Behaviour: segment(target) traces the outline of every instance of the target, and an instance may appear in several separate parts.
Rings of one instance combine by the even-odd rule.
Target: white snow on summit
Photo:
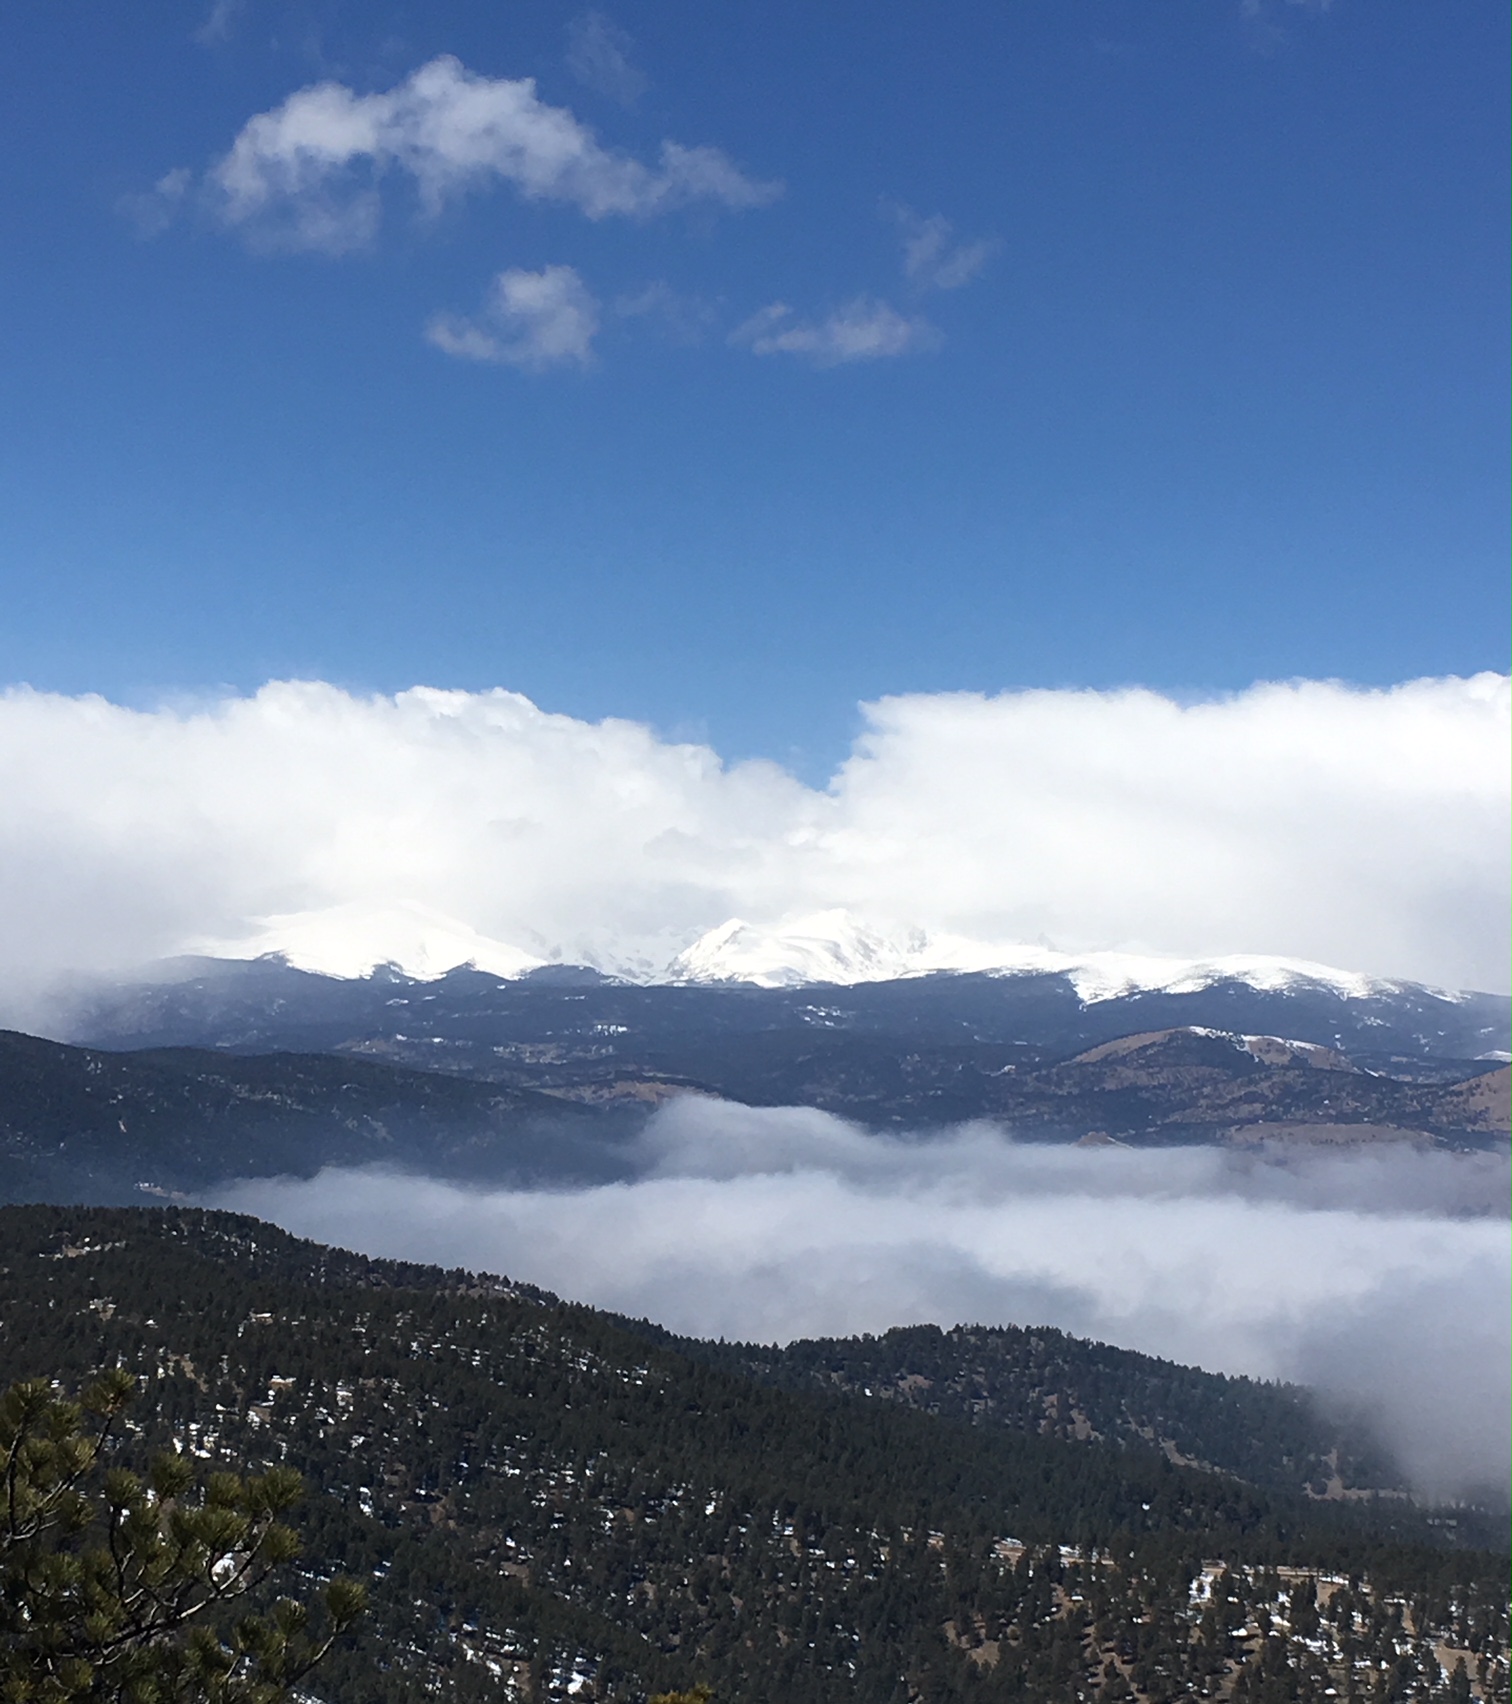
[[[1322,984],[1350,997],[1364,997],[1398,985],[1307,961],[1259,955],[1233,955],[1201,960],[1112,952],[1070,954],[1035,945],[986,943],[948,934],[932,935],[917,929],[891,931],[860,921],[842,909],[804,915],[767,928],[733,919],[700,937],[668,966],[667,980],[686,983],[740,981],[767,987],[799,986],[814,982],[850,984],[946,971],[1066,974],[1086,1004],[1148,989],[1187,993],[1230,978],[1266,991],[1302,984]]]
[[[1140,991],[1192,992],[1222,980],[1237,980],[1266,991],[1318,984],[1350,997],[1366,997],[1401,985],[1306,961],[1251,955],[1190,959],[1116,952],[1065,953],[1046,946],[987,942],[862,919],[836,908],[763,925],[733,918],[704,934],[666,963],[645,941],[638,952],[600,951],[580,957],[552,952],[634,982],[692,984],[741,982],[767,987],[875,982],[949,971],[995,974],[1065,974],[1085,1004]],[[391,965],[415,979],[430,980],[464,964],[508,980],[546,962],[540,955],[479,933],[466,923],[411,901],[378,906],[355,903],[265,918],[241,939],[187,942],[184,951],[237,960],[277,953],[298,968],[339,977],[363,977],[380,965]]]
[[[380,907],[349,903],[318,910],[266,917],[254,933],[234,941],[198,941],[187,946],[190,952],[219,958],[250,959],[276,953],[299,969],[345,978],[365,976],[376,966],[388,964],[417,979],[429,980],[465,963],[503,978],[513,978],[544,962],[537,956],[480,934],[466,924],[423,905],[403,902]]]
[[[934,963],[919,963],[932,944],[921,930],[891,936],[863,923],[842,909],[815,913],[768,929],[735,918],[706,933],[671,961],[665,979],[672,982],[744,981],[767,987],[792,986],[814,983],[851,983],[894,979],[927,968],[968,968],[957,964],[946,966]]]

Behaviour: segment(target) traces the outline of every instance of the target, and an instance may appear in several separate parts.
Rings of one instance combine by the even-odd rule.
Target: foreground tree
[[[61,1397],[44,1379],[17,1383],[0,1395],[0,1698],[8,1704],[120,1701],[124,1704],[277,1704],[352,1625],[365,1607],[362,1586],[338,1578],[324,1589],[317,1611],[286,1597],[264,1602],[268,1576],[297,1557],[300,1540],[282,1518],[304,1490],[298,1474],[280,1467],[253,1478],[218,1473],[196,1488],[191,1464],[176,1454],[159,1457],[145,1478],[111,1464],[115,1434],[136,1387],[131,1375],[112,1370],[74,1401]]]

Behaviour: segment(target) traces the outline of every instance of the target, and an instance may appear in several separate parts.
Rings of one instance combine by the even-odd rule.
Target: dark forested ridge
[[[1296,1386],[1215,1374],[1045,1328],[923,1325],[855,1338],[796,1341],[784,1347],[665,1338],[688,1354],[785,1388],[836,1391],[993,1427],[1004,1427],[1072,1441],[1102,1440],[1161,1451],[1172,1461],[1204,1466],[1274,1490],[1314,1497],[1341,1497],[1360,1489],[1405,1490],[1399,1470],[1371,1434],[1366,1417],[1322,1410],[1311,1392]]]
[[[335,1055],[223,1055],[191,1048],[113,1054],[0,1030],[0,1200],[131,1201],[143,1187],[163,1193],[195,1191],[232,1176],[313,1175],[324,1165],[384,1164],[448,1177],[568,1177],[603,1169],[625,1129],[624,1119],[522,1087],[484,1083]]]
[[[301,1242],[253,1219],[197,1211],[33,1207],[0,1209],[0,1379],[45,1373],[73,1382],[104,1360],[144,1376],[133,1451],[164,1445],[237,1467],[287,1461],[313,1486],[303,1520],[311,1576],[346,1570],[372,1583],[371,1635],[319,1677],[326,1704],[387,1704],[424,1698],[644,1700],[650,1692],[709,1682],[722,1704],[1114,1699],[1324,1699],[1506,1697],[1505,1559],[1466,1548],[1454,1528],[1403,1500],[1332,1505],[1186,1466],[1129,1441],[1065,1438],[829,1389],[791,1390],[505,1281],[367,1259]],[[952,1355],[985,1365],[982,1341],[905,1344],[910,1363],[928,1348],[942,1388]],[[1077,1393],[1088,1418],[1113,1396],[1121,1365],[1081,1345],[1102,1384]],[[1071,1339],[1049,1355],[1075,1371]],[[803,1348],[833,1363],[844,1345]]]

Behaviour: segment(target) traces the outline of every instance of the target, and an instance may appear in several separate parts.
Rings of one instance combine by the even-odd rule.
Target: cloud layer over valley
[[[1319,681],[1260,686],[1221,700],[1184,704],[1145,690],[912,695],[866,705],[866,730],[825,789],[811,788],[764,760],[726,766],[711,748],[665,741],[644,725],[550,715],[514,693],[429,690],[366,699],[321,683],[275,683],[248,697],[146,711],[17,688],[0,697],[0,880],[10,900],[0,979],[13,1015],[24,1017],[27,994],[64,972],[106,972],[211,943],[255,938],[269,917],[421,906],[502,952],[656,971],[697,935],[735,915],[763,925],[822,907],[986,941],[1046,941],[1066,951],[1117,949],[1193,955],[1273,953],[1457,987],[1507,987],[1508,680],[1482,675],[1367,691]]]
[[[373,1253],[495,1271],[695,1335],[768,1340],[855,1333],[917,1322],[1045,1324],[1216,1370],[1301,1379],[1368,1406],[1417,1482],[1438,1493],[1507,1481],[1508,1331],[1507,1157],[1418,1152],[1401,1143],[1343,1154],[1055,1147],[1012,1143],[1000,1130],[971,1126],[934,1139],[873,1135],[813,1109],[754,1109],[688,1096],[660,1110],[632,1150],[627,1180],[588,1188],[467,1190],[429,1179],[330,1171],[310,1181],[260,1180],[237,1185],[214,1203],[257,1213],[302,1234]]]

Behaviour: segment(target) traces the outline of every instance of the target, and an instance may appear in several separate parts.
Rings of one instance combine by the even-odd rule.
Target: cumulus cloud
[[[0,821],[0,881],[11,895],[2,979],[13,985],[26,966],[124,964],[179,947],[197,935],[234,935],[250,917],[393,899],[419,901],[490,936],[591,954],[619,940],[669,957],[706,909],[765,886],[772,839],[799,820],[817,797],[770,763],[724,768],[711,750],[662,742],[648,727],[621,720],[590,723],[541,711],[517,693],[415,690],[390,698],[360,698],[321,683],[285,683],[192,710],[128,711],[96,697],[69,698],[21,689],[0,696],[0,784],[11,791]]]
[[[996,241],[984,239],[966,243],[954,242],[952,222],[939,215],[925,218],[905,205],[890,209],[900,228],[903,242],[903,268],[905,276],[916,288],[951,291],[962,287],[978,277],[999,246]]]
[[[588,366],[592,360],[592,343],[599,324],[598,305],[577,272],[571,266],[555,265],[536,272],[510,268],[496,277],[482,317],[476,320],[446,315],[435,316],[426,328],[427,340],[446,353],[466,359],[512,365],[536,371],[558,365]]]
[[[749,178],[719,149],[663,141],[655,166],[605,146],[570,110],[542,102],[533,79],[493,79],[470,72],[453,56],[438,56],[391,90],[363,95],[333,80],[303,89],[245,123],[228,153],[208,173],[207,185],[221,219],[267,245],[341,253],[371,241],[382,215],[377,183],[385,174],[402,173],[412,182],[427,213],[470,191],[506,182],[526,199],[567,203],[594,220],[613,215],[647,217],[702,201],[738,209],[765,205],[781,193],[781,185]]]
[[[515,693],[418,690],[364,698],[321,683],[276,683],[248,697],[146,711],[18,688],[0,696],[0,884],[9,902],[0,948],[0,990],[10,997],[66,969],[103,970],[251,933],[268,916],[415,905],[525,953],[654,970],[700,933],[737,914],[757,925],[828,907],[987,941],[1046,940],[1067,951],[1110,949],[1178,954],[1273,953],[1446,985],[1506,989],[1509,681],[1486,675],[1365,691],[1319,681],[1266,686],[1190,705],[1149,691],[910,695],[865,706],[866,730],[826,787],[810,788],[768,761],[727,765],[707,746],[669,743],[638,723],[550,715]]]
[[[649,86],[648,80],[631,59],[632,40],[628,34],[602,11],[592,10],[571,21],[568,27],[567,67],[584,86],[627,107],[633,107]]]
[[[881,1330],[902,1323],[1042,1323],[1219,1371],[1306,1379],[1343,1397],[1365,1398],[1417,1481],[1437,1493],[1507,1481],[1508,1337],[1507,1159],[1377,1149],[1364,1156],[1233,1156],[1213,1148],[1150,1152],[1017,1145],[986,1126],[930,1140],[871,1134],[813,1109],[750,1109],[688,1096],[660,1110],[645,1129],[632,1180],[585,1189],[466,1191],[434,1181],[360,1172],[242,1183],[217,1200],[317,1238],[377,1253],[496,1271],[695,1335],[767,1340]]]
[[[759,355],[792,354],[822,367],[903,355],[938,346],[939,332],[921,317],[904,315],[885,301],[860,295],[820,320],[799,320],[788,305],[779,301],[764,307],[731,332],[730,341]]]

